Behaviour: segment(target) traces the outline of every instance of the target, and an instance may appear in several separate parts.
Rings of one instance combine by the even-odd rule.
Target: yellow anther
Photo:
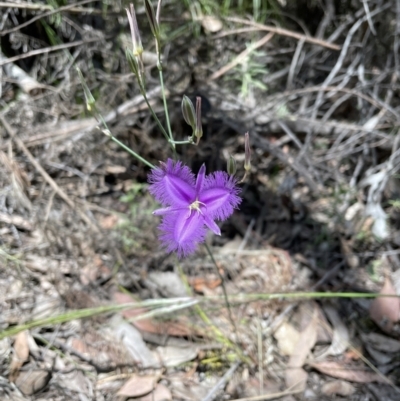
[[[193,209],[194,210],[201,214],[202,214],[201,208],[200,207],[205,205],[204,203],[199,201],[200,200],[197,200],[195,201],[189,205],[190,215]]]

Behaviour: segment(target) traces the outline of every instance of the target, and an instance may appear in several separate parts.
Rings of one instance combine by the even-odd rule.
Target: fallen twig
[[[33,50],[26,53],[3,60],[0,61],[0,66],[2,66],[19,60],[46,53],[54,52],[54,51],[85,45],[89,43],[96,42],[103,40],[103,38],[98,37],[96,38],[76,41],[71,43],[67,43],[59,45]]]
[[[239,23],[256,27],[262,30],[266,31],[280,35],[290,37],[310,43],[331,49],[337,51],[341,50],[341,47],[323,40],[314,38],[309,36],[278,27],[271,26],[265,25],[251,21],[235,17],[227,17],[226,20],[233,22]]]
[[[6,224],[11,224],[23,229],[27,231],[33,231],[33,224],[21,216],[15,215],[9,215],[5,213],[0,212],[0,221]]]

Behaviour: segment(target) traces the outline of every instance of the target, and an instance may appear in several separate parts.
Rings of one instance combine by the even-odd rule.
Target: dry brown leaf
[[[163,366],[167,367],[171,367],[178,366],[182,364],[190,361],[196,358],[198,353],[198,348],[194,345],[190,347],[176,347],[172,346],[158,347],[157,352],[159,356]]]
[[[238,389],[240,389],[240,393],[247,399],[251,399],[260,395],[260,393],[266,397],[280,392],[281,388],[280,384],[276,381],[265,378],[263,378],[262,383],[262,388],[260,388],[261,384],[259,378],[259,377],[251,375],[247,376],[248,375],[243,375],[242,377],[236,376],[230,380],[229,384],[226,388],[226,394],[229,394],[231,398],[235,399],[234,395],[237,395]]]
[[[72,338],[70,341],[70,347],[74,350],[82,354],[87,354],[89,353],[87,345],[79,338]]]
[[[46,386],[49,381],[51,377],[50,372],[42,369],[32,370],[22,371],[17,378],[15,383],[22,393],[26,395],[32,395],[41,390]]]
[[[328,349],[323,355],[333,355],[335,356],[343,354],[346,350],[349,344],[349,333],[347,328],[342,321],[336,309],[329,305],[325,305],[323,309],[327,315],[329,320],[333,326],[333,331],[332,342]],[[319,358],[323,359],[322,357]]]
[[[135,302],[136,300],[134,297],[128,294],[119,292],[115,292],[113,296],[114,300],[119,304],[123,304]]]
[[[24,331],[16,335],[13,348],[14,350],[13,357],[10,366],[10,371],[9,380],[13,382],[15,381],[19,373],[19,371],[23,364],[28,360],[29,356],[28,331]]]
[[[221,279],[209,279],[202,277],[193,277],[188,279],[188,282],[191,287],[198,293],[203,293],[208,291],[206,290],[214,289],[218,287],[221,283]]]
[[[108,277],[111,273],[110,269],[105,265],[100,255],[95,254],[87,265],[80,269],[80,280],[83,285],[88,285],[92,283],[98,279]]]
[[[304,330],[300,332],[300,336],[298,341],[296,345],[297,352],[292,355],[289,361],[289,366],[295,367],[299,367],[303,366],[306,359],[311,350],[315,344],[316,340],[317,328],[318,319],[317,321],[317,311],[314,305],[312,314],[312,318],[310,322]]]
[[[169,386],[174,394],[174,399],[179,400],[201,400],[206,397],[211,389],[212,388],[210,384],[202,382],[188,378],[187,373],[181,372],[176,372],[168,375]]]
[[[300,391],[305,389],[308,373],[302,368],[311,350],[315,345],[317,338],[318,315],[317,308],[313,305],[312,319],[308,325],[300,334],[299,339],[295,347],[295,351],[291,356],[289,360],[285,376],[286,386],[294,390]]]
[[[147,278],[163,296],[168,298],[175,297],[187,297],[187,289],[185,284],[180,276],[175,272],[168,272],[151,272],[147,274]]]
[[[330,323],[327,319],[326,315],[322,309],[322,308],[318,306],[318,319],[319,325],[318,323],[317,338],[317,343],[320,344],[328,344],[332,343],[332,338],[333,334]]]
[[[352,395],[355,391],[355,387],[351,384],[345,381],[341,380],[334,380],[334,381],[326,383],[322,386],[321,390],[323,394],[328,395],[335,395],[348,396]]]
[[[144,368],[155,367],[159,367],[160,364],[158,359],[154,354],[147,346],[142,337],[141,333],[132,325],[127,322],[119,315],[115,315],[109,322],[116,340],[122,344],[125,349],[127,354],[135,360],[138,365]]]
[[[361,337],[363,341],[367,343],[376,349],[380,351],[387,352],[392,354],[400,352],[400,341],[394,339],[377,333],[371,333],[365,334],[361,333]]]
[[[341,237],[340,240],[342,252],[344,254],[345,258],[347,264],[350,268],[355,269],[359,267],[359,257],[352,251],[351,242],[346,240],[345,239]]]
[[[364,346],[369,355],[374,361],[376,364],[381,366],[387,364],[394,358],[396,354],[386,353],[385,353],[378,351],[367,343],[365,343]]]
[[[89,379],[82,371],[78,370],[74,370],[67,372],[62,372],[64,373],[57,378],[57,383],[63,390],[65,394],[70,394],[79,395],[79,397],[70,397],[82,401],[88,401],[92,390],[92,386]]]
[[[173,321],[174,322],[161,321],[157,321],[153,319],[140,319],[142,320],[133,321],[134,326],[143,331],[156,334],[162,334],[179,337],[180,336],[191,336],[194,334],[190,327],[183,322]],[[124,311],[123,315],[126,319],[130,314],[129,318],[136,317],[148,311],[141,309],[136,309],[133,314],[125,313],[130,311]]]
[[[292,368],[288,367],[286,371],[285,379],[286,383],[287,386],[291,389],[298,391],[303,391],[305,390],[308,377],[308,373],[302,368]]]
[[[131,397],[139,397],[147,394],[151,392],[155,387],[158,380],[158,376],[149,375],[141,376],[134,374],[130,379],[129,378],[116,394],[120,396]]]
[[[344,360],[347,361],[356,361],[360,359],[360,356],[362,356],[362,351],[361,347],[356,347],[354,348],[349,350],[345,352],[344,356]]]
[[[362,370],[358,367],[346,367],[339,362],[331,361],[325,361],[323,362],[309,362],[309,365],[320,372],[333,377],[359,383],[363,383],[380,382],[387,383],[388,381],[382,376],[370,371]]]
[[[172,400],[172,395],[170,391],[167,387],[162,384],[157,384],[155,390],[151,393],[145,396],[140,398],[138,401],[168,401]]]
[[[278,328],[274,333],[274,336],[277,341],[279,349],[282,355],[286,355],[289,356],[293,354],[295,350],[300,337],[299,331],[295,329],[293,325],[288,322],[284,321]]]
[[[400,302],[399,298],[395,297],[378,297],[373,300],[371,304],[370,311],[370,316],[373,321],[383,330],[387,332],[391,332],[393,328],[394,323],[398,322],[400,315]],[[387,276],[380,292],[380,294],[392,295],[396,295],[395,290],[391,281]]]
[[[119,220],[119,217],[115,214],[111,214],[106,216],[101,216],[100,220],[99,218],[99,223],[100,227],[106,230],[109,230],[114,228],[117,224]]]

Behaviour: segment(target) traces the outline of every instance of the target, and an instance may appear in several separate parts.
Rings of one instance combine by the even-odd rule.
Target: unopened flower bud
[[[127,14],[131,32],[132,43],[133,47],[133,51],[126,50],[126,56],[130,67],[132,71],[139,81],[140,85],[144,87],[144,67],[142,54],[143,50],[140,33],[138,27],[135,10],[133,4],[130,4],[130,10],[126,9]]]
[[[249,132],[245,133],[245,156],[244,169],[247,171],[245,172],[249,172],[251,168],[251,153],[249,137]]]
[[[229,175],[235,175],[237,168],[236,161],[232,155],[229,155],[229,158],[227,162],[227,171]]]
[[[135,56],[131,50],[127,48],[126,47],[126,52],[125,52],[128,63],[133,74],[139,79],[140,75],[139,72],[139,68],[137,60]]]
[[[126,9],[127,14],[130,27],[133,47],[133,54],[138,57],[142,58],[143,48],[140,35],[140,33],[138,27],[134,5],[130,3],[130,10]]]
[[[160,38],[159,31],[159,25],[157,21],[155,12],[151,2],[151,0],[145,0],[145,8],[146,12],[149,22],[151,30],[154,36],[157,40],[157,42]]]
[[[95,110],[95,100],[90,90],[85,81],[80,69],[78,67],[77,70],[81,84],[83,88],[84,92],[86,107],[88,111],[93,113]]]
[[[203,136],[203,132],[201,120],[201,97],[196,97],[196,116],[195,135],[197,139],[196,145],[197,143],[197,146],[199,142],[201,137]]]
[[[182,99],[181,107],[183,116],[186,123],[191,126],[193,130],[195,130],[196,122],[196,116],[194,107],[192,102],[188,96],[184,95]]]

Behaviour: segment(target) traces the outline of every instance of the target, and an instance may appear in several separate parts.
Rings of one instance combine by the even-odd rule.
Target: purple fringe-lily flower
[[[232,215],[234,210],[240,203],[241,199],[238,195],[240,191],[235,178],[221,171],[206,175],[206,169],[203,163],[196,178],[190,168],[178,162],[169,159],[166,163],[161,162],[161,166],[152,169],[149,175],[150,193],[165,207],[152,212],[156,215],[162,215],[163,219],[159,228],[161,232],[160,239],[168,252],[176,251],[179,257],[187,256],[195,251],[198,244],[205,240],[206,230],[208,228],[217,235],[221,235],[220,229],[214,220],[225,220]]]

